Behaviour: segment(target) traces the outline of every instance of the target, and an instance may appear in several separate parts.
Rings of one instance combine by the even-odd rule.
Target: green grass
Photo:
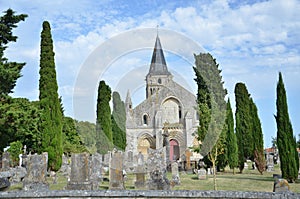
[[[264,172],[262,176],[257,170],[244,170],[243,174],[237,173],[233,175],[229,168],[225,172],[221,172],[217,174],[217,189],[220,190],[243,191],[250,191],[269,192],[273,192],[273,184],[274,180],[273,178],[273,174],[281,174],[277,165],[274,172]],[[172,189],[175,190],[213,190],[213,175],[208,176],[207,180],[198,180],[197,175],[193,174],[186,174],[180,173],[181,185],[174,186]],[[46,178],[49,184],[50,190],[62,190],[66,187],[67,183],[67,179],[62,175],[58,174],[58,179],[56,184],[53,184],[51,178]],[[125,183],[126,189],[130,190],[134,188],[135,175],[129,174]],[[296,193],[300,193],[300,182],[296,183],[290,183],[290,190]],[[100,185],[100,190],[108,189],[110,183],[104,180]],[[15,190],[20,190],[23,188],[21,183],[10,187],[10,191]],[[171,175],[172,174],[168,173],[168,179],[171,179]],[[104,176],[108,178],[108,175]]]

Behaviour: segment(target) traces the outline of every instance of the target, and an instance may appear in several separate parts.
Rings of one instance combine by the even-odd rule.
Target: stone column
[[[9,170],[10,166],[10,156],[9,152],[5,151],[3,154],[2,159],[2,171],[6,171]]]

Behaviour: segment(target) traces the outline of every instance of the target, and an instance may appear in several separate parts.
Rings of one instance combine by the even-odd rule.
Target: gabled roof
[[[172,74],[168,71],[164,55],[162,47],[158,35],[157,35],[155,44],[153,52],[152,57],[151,63],[148,75],[170,75]]]

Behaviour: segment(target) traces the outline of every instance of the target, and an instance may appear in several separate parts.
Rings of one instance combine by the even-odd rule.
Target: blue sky
[[[38,82],[40,34],[43,20],[48,20],[51,25],[54,43],[59,93],[62,97],[66,115],[82,120],[95,121],[95,102],[97,85],[93,82],[103,79],[111,86],[112,90],[118,90],[123,98],[129,88],[132,94],[134,106],[138,104],[145,96],[144,83],[145,76],[148,71],[156,33],[156,26],[159,25],[159,32],[169,68],[174,76],[175,80],[183,84],[195,94],[196,86],[193,80],[194,76],[192,69],[193,61],[189,57],[194,53],[198,54],[204,50],[212,54],[220,65],[225,86],[234,109],[234,87],[237,82],[244,82],[258,108],[264,134],[265,147],[271,146],[271,137],[276,135],[276,124],[273,116],[276,112],[276,87],[279,71],[282,72],[287,94],[290,117],[295,135],[300,134],[300,77],[300,5],[300,1],[289,0],[253,1],[223,0],[207,1],[203,0],[195,1],[128,1],[62,0],[45,1],[35,0],[0,0],[0,10],[4,11],[10,7],[19,14],[24,13],[29,15],[25,22],[20,22],[18,28],[14,32],[18,37],[18,41],[10,45],[6,52],[6,56],[12,61],[27,62],[22,72],[23,76],[18,81],[13,96],[18,97],[24,97],[34,100],[38,100]],[[97,68],[97,63],[107,63],[103,68]],[[194,42],[196,46],[185,45],[184,38],[190,44]],[[81,106],[75,106],[75,100],[81,100]],[[88,95],[90,101],[85,101]],[[179,50],[187,48],[185,52]],[[177,47],[171,46],[175,43]],[[111,50],[106,49],[111,46]],[[119,51],[115,49],[125,49]],[[188,55],[184,52],[192,53]]]

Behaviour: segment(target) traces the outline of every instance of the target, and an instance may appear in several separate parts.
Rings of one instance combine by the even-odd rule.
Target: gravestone
[[[144,156],[140,151],[137,156],[137,165],[144,165]]]
[[[103,177],[102,176],[102,155],[98,153],[96,153],[91,156],[90,173],[90,179],[92,183],[92,190],[98,190],[99,188],[100,182],[101,182]]]
[[[71,172],[70,179],[67,185],[66,189],[71,190],[91,190],[92,188],[92,184],[90,180],[90,164],[89,159],[90,155],[87,153],[81,153],[77,154],[73,153],[71,156]]]
[[[10,187],[10,183],[8,179],[9,178],[0,178],[0,191],[5,191]]]
[[[147,170],[150,176],[149,180],[147,181],[147,185],[149,190],[169,190],[170,188],[170,183],[166,176],[166,148],[164,147],[159,149],[153,150],[155,149],[148,148]]]
[[[191,170],[191,157],[192,153],[188,150],[185,151],[186,163],[186,170],[189,171]]]
[[[270,154],[267,154],[267,172],[272,172],[274,169],[274,156]]]
[[[113,151],[111,154],[111,159],[109,169],[109,189],[116,190],[124,190],[125,188],[124,184],[123,171],[123,153],[120,151]]]
[[[277,179],[274,183],[273,188],[273,192],[289,192],[290,188],[288,183],[287,180],[283,179]]]
[[[9,152],[5,151],[2,156],[2,171],[6,171],[10,169],[10,156]]]
[[[48,154],[49,153],[45,152],[40,155],[34,155],[28,156],[27,167],[27,173],[23,181],[23,190],[27,191],[48,190],[49,186],[46,180],[47,171],[48,159]]]
[[[204,168],[200,168],[198,171],[198,179],[201,180],[206,180],[207,178],[207,173],[205,169]]]
[[[135,186],[136,189],[141,189],[145,187],[145,174],[146,174],[145,170],[144,165],[138,165],[136,168],[135,173],[136,177]]]
[[[172,177],[172,182],[173,186],[176,185],[180,185],[180,178],[178,168],[178,164],[177,162],[173,162],[171,165]]]

